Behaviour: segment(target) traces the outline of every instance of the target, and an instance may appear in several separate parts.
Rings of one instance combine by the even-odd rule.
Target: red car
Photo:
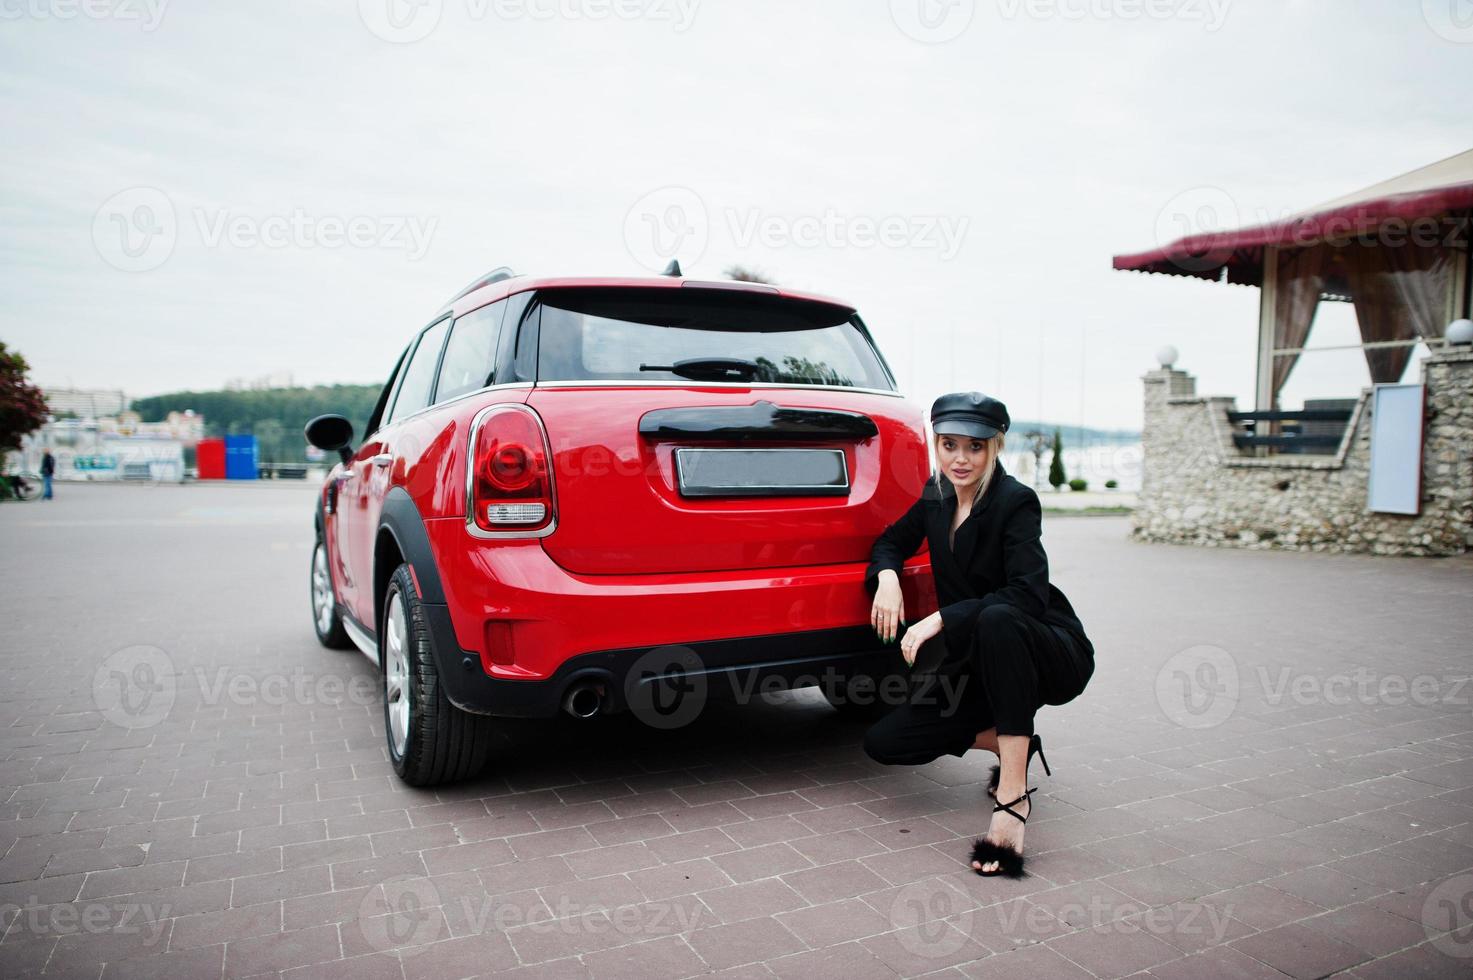
[[[682,724],[704,699],[817,683],[840,709],[862,710],[875,701],[875,679],[895,673],[900,656],[871,630],[863,575],[875,537],[916,500],[929,469],[921,412],[899,396],[893,376],[851,305],[760,284],[662,278],[526,278],[499,269],[455,296],[402,352],[355,449],[351,424],[340,415],[319,416],[306,426],[309,443],[340,455],[319,496],[311,576],[315,633],[329,648],[355,645],[381,666],[389,756],[402,780],[417,786],[462,778],[485,766],[496,717],[590,716],[634,707],[652,724]],[[905,569],[908,608],[924,614],[936,606],[925,554]]]

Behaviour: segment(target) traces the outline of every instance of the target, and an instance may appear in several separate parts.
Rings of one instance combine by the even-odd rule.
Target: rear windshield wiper
[[[691,358],[678,361],[671,365],[660,365],[640,364],[640,371],[666,371],[694,380],[752,380],[759,376],[762,369],[760,365],[753,361],[737,358]]]

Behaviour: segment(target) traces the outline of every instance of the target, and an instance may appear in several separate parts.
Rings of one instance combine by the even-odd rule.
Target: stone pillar
[[[1146,406],[1148,415],[1154,400],[1164,405],[1166,399],[1182,397],[1194,397],[1196,393],[1196,377],[1186,372],[1173,368],[1159,368],[1148,372],[1144,376]]]
[[[1144,390],[1144,406],[1142,435],[1143,451],[1142,496],[1150,491],[1152,463],[1161,464],[1175,437],[1176,427],[1168,417],[1169,399],[1195,396],[1196,378],[1185,371],[1165,367],[1147,372],[1142,378]]]
[[[1142,435],[1142,480],[1136,508],[1132,516],[1133,534],[1145,536],[1167,506],[1167,497],[1171,491],[1171,476],[1180,439],[1180,426],[1172,413],[1170,401],[1175,398],[1195,396],[1196,378],[1186,372],[1164,366],[1143,374],[1144,404]]]
[[[1435,350],[1424,360],[1422,373],[1427,397],[1427,415],[1424,452],[1424,502],[1427,512],[1444,514],[1445,539],[1437,543],[1450,550],[1473,546],[1473,347],[1458,345]]]

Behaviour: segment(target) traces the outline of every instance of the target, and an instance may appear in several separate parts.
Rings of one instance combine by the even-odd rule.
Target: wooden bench
[[[1310,453],[1329,454],[1338,448],[1353,410],[1348,409],[1315,409],[1295,411],[1281,411],[1227,412],[1229,422],[1238,430],[1233,435],[1234,445],[1240,449],[1266,447],[1289,453]],[[1265,433],[1265,423],[1276,424],[1279,431]],[[1309,427],[1304,423],[1317,423]]]

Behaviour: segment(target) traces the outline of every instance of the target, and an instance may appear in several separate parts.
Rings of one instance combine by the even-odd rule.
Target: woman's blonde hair
[[[988,489],[995,469],[995,463],[1005,446],[1005,433],[1001,432],[983,441],[988,451],[988,464],[973,499],[974,504],[984,496]],[[938,466],[934,478],[937,490],[941,491],[943,478],[940,466]],[[939,454],[939,440],[950,434],[943,433],[934,435],[933,443]],[[951,438],[962,440],[970,437],[950,435]]]

